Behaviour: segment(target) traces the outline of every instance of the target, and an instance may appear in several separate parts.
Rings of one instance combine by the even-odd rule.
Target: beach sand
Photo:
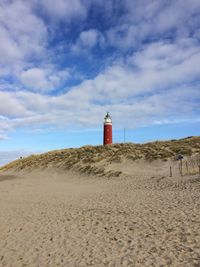
[[[125,174],[120,177],[112,178],[86,176],[69,172],[59,174],[53,171],[16,174],[0,174],[0,266],[12,267],[25,266],[43,267],[70,266],[154,266],[200,266],[200,177],[170,177],[161,175],[143,167],[143,171],[138,172],[124,166]]]

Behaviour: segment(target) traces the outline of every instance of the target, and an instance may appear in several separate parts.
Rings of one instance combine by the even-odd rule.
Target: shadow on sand
[[[2,181],[11,180],[17,178],[17,176],[9,174],[0,174],[0,183]]]

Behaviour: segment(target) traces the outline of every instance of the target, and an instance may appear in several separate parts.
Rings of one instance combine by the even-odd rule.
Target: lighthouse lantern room
[[[103,138],[104,140],[103,141],[104,145],[111,144],[112,144],[112,120],[110,115],[108,111],[104,119],[104,138]]]

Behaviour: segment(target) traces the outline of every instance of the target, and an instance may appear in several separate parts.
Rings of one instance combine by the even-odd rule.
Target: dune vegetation
[[[106,170],[104,166],[114,163],[120,163],[126,161],[134,161],[142,159],[148,161],[160,160],[165,161],[175,158],[177,154],[181,154],[184,156],[191,156],[200,153],[200,137],[188,137],[180,140],[160,141],[150,142],[145,144],[125,143],[120,143],[104,146],[84,146],[80,148],[71,148],[51,151],[49,152],[37,155],[33,155],[16,160],[2,167],[0,171],[18,171],[25,170],[30,171],[38,169],[43,170],[53,168],[62,171],[69,170],[78,171],[82,173],[93,174],[99,176],[119,176],[121,172],[119,171]]]

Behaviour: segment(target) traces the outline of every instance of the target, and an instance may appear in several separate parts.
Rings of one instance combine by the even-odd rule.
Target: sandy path
[[[33,177],[24,177],[0,182],[0,266],[53,266],[164,266],[200,266],[200,180],[192,178],[176,178],[139,176],[113,179],[77,177],[48,175],[40,174]]]

